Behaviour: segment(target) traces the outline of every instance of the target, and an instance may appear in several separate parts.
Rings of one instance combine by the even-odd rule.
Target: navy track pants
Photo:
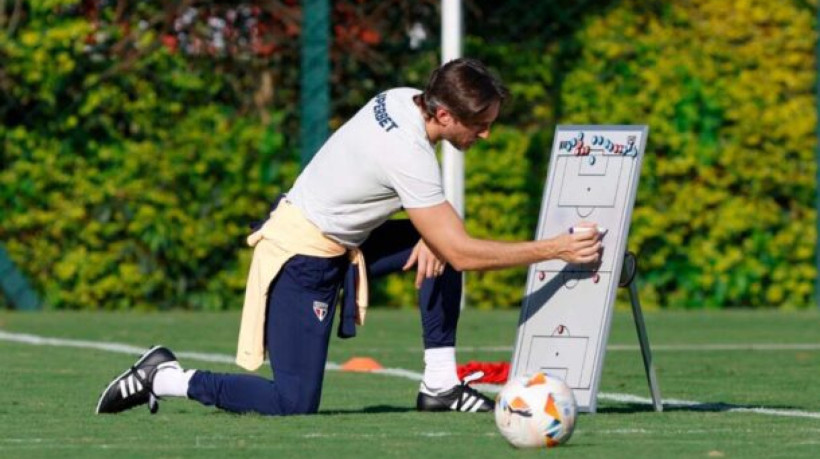
[[[347,257],[323,258],[298,255],[288,261],[272,284],[268,300],[266,326],[266,345],[274,376],[273,380],[250,374],[224,374],[198,370],[190,381],[188,396],[206,405],[214,405],[227,411],[239,413],[253,412],[268,415],[285,415],[314,413],[318,411],[330,336],[339,291],[349,264]],[[447,266],[442,276],[424,280],[419,295],[424,349],[455,346],[456,329],[459,316],[462,284],[460,273]],[[372,279],[401,270],[419,239],[419,235],[409,220],[390,220],[375,230],[361,247],[367,264],[368,277]]]

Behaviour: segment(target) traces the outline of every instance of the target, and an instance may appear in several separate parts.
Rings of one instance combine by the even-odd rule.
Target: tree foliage
[[[254,107],[266,115],[248,109],[235,85],[243,75],[207,71],[194,60],[163,45],[151,11],[138,6],[127,14],[109,7],[90,20],[77,1],[30,2],[18,29],[0,37],[2,100],[0,104],[2,151],[0,235],[10,253],[43,291],[48,306],[62,308],[223,308],[234,302],[243,289],[247,251],[241,250],[247,223],[264,215],[266,204],[296,173],[297,156],[287,151],[280,127],[282,115],[269,107]]]
[[[815,214],[814,207],[815,173],[814,153],[816,117],[814,87],[816,80],[814,46],[816,40],[812,10],[792,2],[695,0],[687,2],[654,2],[656,8],[646,11],[646,2],[625,1],[602,16],[591,19],[577,39],[584,45],[561,93],[567,122],[650,124],[650,135],[629,244],[640,255],[644,296],[661,305],[681,307],[715,307],[733,305],[798,307],[810,304],[814,277]]]
[[[290,186],[298,171],[298,106],[301,3],[297,0],[250,1],[0,0],[0,241],[53,308],[231,308],[240,305],[249,250],[243,245],[247,222],[263,217],[270,199]],[[466,225],[474,236],[513,240],[528,239],[534,234],[555,124],[649,124],[650,134],[628,246],[639,253],[642,301],[662,307],[808,306],[813,292],[815,224],[815,4],[801,1],[638,0],[595,0],[540,2],[470,0],[466,4],[466,54],[483,60],[507,82],[513,96],[488,142],[467,153]],[[352,0],[332,2],[332,128],[338,127],[375,93],[395,85],[422,86],[438,61],[438,1]],[[521,303],[525,272],[521,269],[467,275],[468,304],[480,307],[510,307]],[[377,299],[406,306],[415,303],[411,276],[377,285]]]

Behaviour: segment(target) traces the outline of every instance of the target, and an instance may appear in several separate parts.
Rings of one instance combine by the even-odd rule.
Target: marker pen
[[[591,231],[594,229],[590,227],[570,227],[568,231],[571,235],[572,234],[576,232],[584,232]],[[608,230],[606,228],[602,227],[597,227],[597,230],[600,235],[602,235],[606,234]]]

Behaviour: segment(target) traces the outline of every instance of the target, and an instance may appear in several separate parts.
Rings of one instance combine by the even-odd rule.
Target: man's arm
[[[450,204],[446,202],[435,206],[424,208],[406,209],[410,219],[430,248],[438,255],[459,271],[482,271],[530,264],[550,259],[560,259],[572,263],[592,263],[599,261],[601,245],[597,231],[578,231],[571,234],[562,234],[551,239],[523,242],[506,242],[472,238],[466,231],[462,221]]]

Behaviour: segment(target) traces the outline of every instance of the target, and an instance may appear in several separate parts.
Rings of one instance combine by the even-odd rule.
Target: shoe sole
[[[99,410],[104,398],[105,394],[107,394],[109,390],[113,386],[122,378],[131,372],[131,368],[136,367],[143,363],[150,354],[163,346],[158,345],[152,347],[142,355],[138,361],[111,382],[102,393],[98,401],[97,406],[95,410],[95,414],[101,414]]]
[[[428,406],[424,407],[417,406],[415,411],[422,412],[445,412],[468,413],[474,413],[493,412],[495,407],[485,410],[479,410],[487,402],[485,402],[477,407],[472,407],[466,410],[462,409],[454,409],[449,406],[445,405],[440,405],[432,407]]]
[[[452,408],[456,401],[443,402],[437,399],[437,397],[428,393],[420,392],[417,397],[416,408],[417,412],[454,412],[469,413],[494,412],[494,404],[479,397],[479,404],[473,402],[468,409],[458,408]],[[481,410],[485,405],[489,408],[485,410]],[[466,403],[470,400],[469,398],[462,403]],[[423,397],[428,400],[423,401]]]

